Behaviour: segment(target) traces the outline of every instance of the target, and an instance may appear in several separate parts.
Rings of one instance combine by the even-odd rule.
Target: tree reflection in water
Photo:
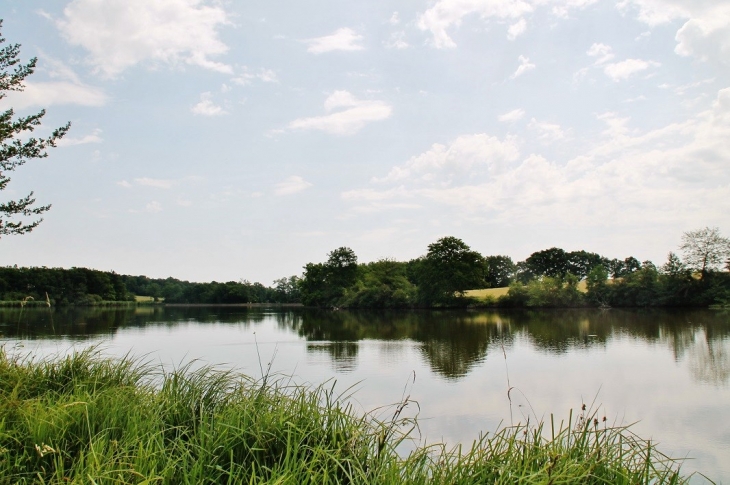
[[[347,372],[356,367],[361,340],[375,340],[384,345],[384,353],[388,354],[387,342],[408,341],[418,344],[418,351],[434,372],[450,380],[462,379],[492,351],[501,352],[501,346],[510,347],[516,339],[525,340],[537,349],[550,354],[564,354],[578,348],[605,347],[612,339],[631,338],[669,347],[677,361],[687,359],[693,376],[697,381],[722,386],[730,384],[730,313],[701,310],[606,310],[478,311],[336,311],[301,309],[226,307],[170,307],[151,306],[132,308],[22,309],[0,309],[0,336],[4,339],[66,339],[81,340],[99,336],[112,336],[121,329],[160,326],[173,329],[191,325],[219,324],[246,328],[266,321],[273,322],[280,331],[292,332],[308,342],[307,352],[328,355],[336,371]]]

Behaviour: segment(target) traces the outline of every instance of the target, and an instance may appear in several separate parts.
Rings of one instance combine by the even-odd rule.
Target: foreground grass
[[[417,448],[404,458],[395,450],[405,439],[414,421],[397,418],[408,400],[393,407],[393,418],[384,422],[355,413],[346,400],[337,399],[331,389],[290,386],[282,380],[267,382],[206,368],[196,371],[188,367],[170,373],[131,359],[109,360],[90,350],[56,360],[36,360],[10,356],[0,347],[0,483],[105,483],[184,484],[188,483],[355,484],[416,484],[553,483],[612,484],[685,483],[673,462],[625,428],[611,428],[584,414],[568,426],[543,430],[542,426],[505,428],[480,439],[468,448],[447,449],[443,444]]]

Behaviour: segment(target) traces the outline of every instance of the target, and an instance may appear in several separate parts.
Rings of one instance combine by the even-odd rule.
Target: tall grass
[[[238,374],[207,368],[195,370],[189,366],[169,372],[130,358],[106,359],[93,349],[61,358],[44,360],[13,356],[0,349],[0,484],[32,483],[161,484],[236,483],[269,484],[394,484],[561,483],[614,484],[685,483],[677,464],[625,428],[607,426],[582,413],[574,422],[545,431],[544,425],[508,427],[476,440],[471,447],[417,446],[406,457],[399,453],[399,445],[408,439],[413,422],[399,416],[408,399],[393,408],[393,418],[381,421],[357,412],[330,387],[309,388],[290,385],[282,379],[254,380]]]

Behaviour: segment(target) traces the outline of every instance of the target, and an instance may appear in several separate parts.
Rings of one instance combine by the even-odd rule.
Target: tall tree
[[[694,231],[685,232],[682,237],[682,243],[680,247],[683,253],[685,263],[692,269],[699,271],[703,279],[709,271],[718,269],[730,255],[730,239],[721,236],[718,228],[705,227],[705,228]]]
[[[584,249],[579,251],[572,251],[567,254],[568,260],[568,272],[578,277],[579,279],[586,278],[591,271],[598,265],[607,265],[607,260],[598,254],[596,253],[586,252]]]
[[[345,247],[341,247],[330,252],[326,263],[309,263],[305,266],[305,270],[302,279],[298,282],[301,295],[301,299],[304,304],[315,306],[335,306],[339,304],[347,289],[354,285],[357,280],[358,272],[357,257],[352,249]]]
[[[485,259],[485,280],[487,287],[493,288],[504,287],[509,285],[513,276],[517,270],[517,267],[513,261],[509,256],[497,255],[495,256],[487,256]]]
[[[14,119],[15,114],[12,108],[0,113],[0,191],[4,190],[11,180],[7,174],[26,163],[28,160],[47,157],[47,147],[54,147],[57,141],[64,136],[70,127],[70,123],[57,129],[47,138],[37,138],[28,136],[36,127],[40,126],[45,110],[35,114]],[[38,217],[50,209],[51,205],[37,205],[32,191],[27,195],[19,199],[0,202],[0,236],[23,234],[31,231],[40,224],[42,218]],[[22,64],[18,58],[20,48],[19,44],[4,45],[6,40],[0,35],[0,71],[0,100],[4,99],[10,91],[23,91],[25,78],[32,74],[36,65],[36,58],[31,59],[27,64]]]
[[[686,270],[686,266],[681,260],[675,253],[670,251],[668,254],[667,261],[662,267],[661,270],[662,274],[674,277],[683,274]]]
[[[428,252],[419,264],[418,275],[418,283],[421,302],[431,305],[435,303],[448,305],[456,302],[466,290],[482,287],[484,283],[483,271],[484,265],[484,259],[481,254],[473,250],[460,239],[453,237],[444,237],[428,246]]]
[[[570,269],[568,253],[559,248],[554,247],[549,249],[544,250],[533,253],[525,260],[525,267],[532,275],[537,276],[562,277],[566,275]]]

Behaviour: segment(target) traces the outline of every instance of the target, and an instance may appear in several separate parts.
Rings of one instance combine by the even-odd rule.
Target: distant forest
[[[46,302],[47,297],[51,304],[61,306],[70,305],[85,306],[135,301],[135,296],[147,296],[167,303],[200,304],[279,303],[289,303],[298,302],[298,292],[291,287],[297,283],[286,278],[277,281],[277,286],[273,288],[247,281],[198,283],[178,280],[174,278],[156,279],[143,276],[131,276],[83,268],[73,268],[69,269],[37,267],[26,268],[10,267],[0,267],[0,301],[11,301]]]
[[[630,256],[623,259],[610,259],[595,253],[551,248],[533,253],[523,261],[515,263],[508,255],[482,256],[456,237],[444,237],[428,246],[428,253],[418,258],[404,262],[386,259],[360,265],[352,248],[342,247],[331,251],[326,262],[306,264],[302,275],[277,279],[272,287],[246,281],[195,283],[172,278],[156,279],[143,276],[131,276],[82,268],[37,268],[0,267],[0,301],[48,302],[52,305],[96,305],[135,301],[135,296],[146,296],[165,303],[196,304],[299,303],[309,306],[352,308],[417,308],[481,306],[516,307],[622,307],[730,305],[730,240],[722,237],[717,229],[707,228],[684,233],[681,257],[671,251],[662,266]],[[478,298],[467,296],[468,289],[506,288],[497,296],[487,294]]]

